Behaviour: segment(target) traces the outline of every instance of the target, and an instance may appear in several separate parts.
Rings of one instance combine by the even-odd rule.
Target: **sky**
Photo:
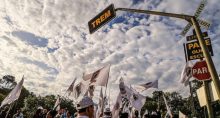
[[[151,15],[132,13],[117,11],[117,16],[110,22],[92,34],[89,33],[88,22],[90,20],[110,4],[114,4],[115,8],[128,8],[159,11],[182,14],[193,15],[202,0],[64,0],[0,0],[0,77],[8,74],[16,77],[16,81],[20,81],[23,74],[25,78],[24,86],[30,91],[39,95],[58,94],[63,95],[68,87],[75,77],[77,77],[77,82],[81,81],[83,73],[90,73],[108,64],[111,64],[109,83],[108,85],[111,92],[111,98],[115,99],[118,88],[119,78],[123,77],[127,85],[135,85],[159,79],[159,89],[168,92],[176,91],[185,96],[189,96],[189,88],[183,85],[179,82],[182,69],[185,63],[185,58],[183,44],[187,42],[185,38],[179,34],[188,23],[183,20],[172,18]],[[214,55],[212,58],[218,73],[220,72],[220,45],[220,5],[218,0],[208,0],[206,5],[199,18],[210,22],[211,26],[208,30],[209,37],[211,38]],[[141,94],[150,95],[155,89],[149,89]],[[192,29],[186,34],[192,36]],[[202,28],[203,32],[207,30]],[[95,93],[99,93],[97,89]]]

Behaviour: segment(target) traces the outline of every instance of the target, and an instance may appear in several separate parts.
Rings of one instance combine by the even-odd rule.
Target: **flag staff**
[[[7,118],[11,109],[14,104],[13,102],[11,105],[10,103],[10,106],[5,117],[6,118]]]

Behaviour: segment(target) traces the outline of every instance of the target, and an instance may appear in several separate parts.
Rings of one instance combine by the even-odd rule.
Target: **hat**
[[[78,102],[76,108],[77,106],[77,110],[82,109],[88,107],[92,105],[94,105],[93,100],[90,98],[86,96],[84,97]]]
[[[110,109],[111,108],[105,108],[104,110],[104,114],[106,112],[111,112]]]
[[[36,109],[41,109],[42,111],[43,107],[41,106],[40,106]]]

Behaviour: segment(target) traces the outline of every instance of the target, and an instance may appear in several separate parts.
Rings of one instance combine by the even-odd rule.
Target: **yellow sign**
[[[203,54],[203,53],[198,41],[194,41],[194,42],[187,43],[186,46],[188,58],[188,60],[201,59],[204,57]],[[213,53],[211,44],[211,40],[208,38],[209,39],[205,39],[205,43],[208,48],[208,49],[212,56],[213,56]]]
[[[110,6],[109,6],[96,16],[91,20],[88,22],[90,34],[92,34],[94,32],[99,28],[105,24],[110,21],[116,16],[114,6],[112,3]]]

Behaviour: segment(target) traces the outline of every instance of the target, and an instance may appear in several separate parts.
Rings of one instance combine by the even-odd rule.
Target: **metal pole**
[[[208,83],[210,82],[206,81],[203,81],[205,92],[206,101],[207,105],[206,105],[208,113],[208,117],[210,118],[214,118],[212,106],[210,100],[209,88]]]
[[[215,86],[217,93],[217,94],[220,100],[220,81],[218,77],[218,75],[213,62],[210,55],[206,45],[205,46],[205,41],[204,41],[200,27],[195,17],[192,17],[191,20],[195,29],[196,33],[196,34],[198,38],[199,43],[203,52],[204,57],[205,57],[208,68],[211,75],[212,80]]]
[[[162,16],[166,16],[171,17],[183,19],[188,20],[186,21],[190,22],[190,19],[193,17],[189,15],[182,14],[168,13],[155,11],[145,10],[132,9],[126,8],[116,8],[115,11],[119,10],[122,11],[135,12],[139,13],[150,14]]]

